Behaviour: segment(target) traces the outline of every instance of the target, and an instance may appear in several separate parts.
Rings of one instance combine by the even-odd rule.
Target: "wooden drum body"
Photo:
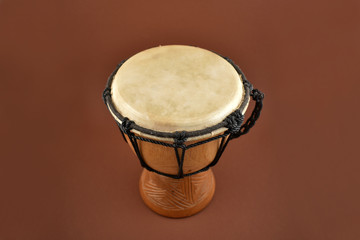
[[[200,211],[208,205],[214,195],[215,187],[215,182],[214,175],[211,169],[193,175],[178,179],[169,178],[144,169],[139,183],[140,191],[142,197],[147,206],[159,214],[170,217],[183,217],[190,216]],[[174,149],[167,147],[153,144],[148,142],[140,141],[139,144],[140,151],[144,159],[149,166],[162,172],[174,175],[178,174],[179,168]],[[193,173],[209,165],[215,157],[222,140],[218,139],[213,141],[209,142],[187,150],[184,158],[183,169],[184,174]],[[129,144],[134,153],[133,145]],[[195,143],[195,141],[185,143],[190,144]]]
[[[252,119],[248,120],[242,125],[247,107],[251,96],[255,99],[251,84],[246,79],[239,69],[229,60],[209,51],[195,47],[175,45],[152,48],[139,53],[120,64],[109,78],[107,86],[104,92],[104,100],[130,147],[140,160],[141,165],[145,168],[140,179],[140,193],[146,205],[159,214],[170,217],[184,217],[192,215],[204,209],[212,198],[215,190],[215,179],[210,167],[216,164],[230,139],[237,137],[247,132],[259,116],[263,96],[260,91],[255,94],[260,101],[256,100],[255,110],[251,115]]]

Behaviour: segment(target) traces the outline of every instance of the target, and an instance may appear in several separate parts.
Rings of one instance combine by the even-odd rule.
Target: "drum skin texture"
[[[221,122],[244,102],[244,88],[241,77],[230,63],[220,56],[210,51],[196,47],[176,45],[171,45],[152,48],[136,54],[124,62],[114,76],[111,88],[112,101],[116,109],[121,115],[130,119],[143,128],[170,133],[178,131],[192,131],[201,130],[215,125]],[[139,185],[141,196],[147,206],[158,214],[168,217],[179,218],[194,215],[203,209],[210,203],[215,191],[215,179],[212,169],[178,179],[167,177],[144,169],[141,176]],[[166,174],[176,175],[179,171],[179,165],[173,148],[138,140],[138,148],[144,162],[153,169]],[[209,165],[215,158],[221,143],[221,137],[214,140],[186,150],[182,168],[184,174],[193,173]],[[223,127],[206,135],[187,139],[184,144],[188,145],[199,142],[224,133],[227,129]],[[140,137],[144,137],[167,143],[173,143],[174,139],[154,136],[132,129],[132,133]],[[125,133],[125,138],[133,152],[137,154],[129,138]],[[112,113],[116,121],[121,124],[121,120]]]
[[[236,109],[238,108],[243,99],[244,91],[241,79],[233,66],[220,56],[210,51],[196,47],[174,45],[151,48],[136,54],[124,62],[115,75],[112,84],[111,90],[113,103],[118,111],[142,127],[162,132],[189,131],[200,130],[217,124]]]

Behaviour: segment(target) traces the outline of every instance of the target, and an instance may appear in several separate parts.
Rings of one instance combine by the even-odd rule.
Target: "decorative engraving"
[[[169,211],[176,211],[189,209],[194,207],[201,202],[203,202],[211,194],[214,187],[214,181],[212,172],[204,172],[181,179],[175,179],[169,178],[149,172],[144,172],[144,178],[142,182],[142,190],[146,198],[154,205],[158,208]]]

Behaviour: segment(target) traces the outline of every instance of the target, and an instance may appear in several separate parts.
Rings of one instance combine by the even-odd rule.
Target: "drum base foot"
[[[172,179],[149,171],[144,169],[141,176],[139,185],[141,196],[147,206],[154,211],[159,214],[167,217],[176,218],[188,217],[197,213],[204,209],[210,202],[214,194],[215,188],[215,180],[214,175],[211,169],[182,179]]]

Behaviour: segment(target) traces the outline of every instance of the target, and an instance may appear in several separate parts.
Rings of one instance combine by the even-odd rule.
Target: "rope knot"
[[[132,129],[132,125],[134,122],[130,120],[126,117],[122,120],[121,126],[120,127],[123,132],[127,134],[130,134],[130,130]]]
[[[226,119],[226,126],[229,130],[228,131],[232,134],[234,134],[240,131],[241,125],[244,119],[244,117],[239,109],[237,109],[237,110],[230,114]]]
[[[243,80],[243,84],[245,88],[252,89],[252,85],[251,84],[248,80],[244,79]]]
[[[106,104],[106,96],[110,96],[111,94],[111,89],[107,87],[108,88],[105,88],[103,92],[103,97],[102,95],[104,103]]]
[[[180,146],[184,146],[183,144],[186,140],[187,139],[186,134],[186,132],[184,131],[179,131],[175,132],[174,142],[175,144],[176,145],[180,147]]]
[[[253,89],[252,93],[251,94],[251,95],[253,99],[254,100],[258,102],[258,101],[262,101],[264,97],[264,94],[260,91],[257,89]]]

